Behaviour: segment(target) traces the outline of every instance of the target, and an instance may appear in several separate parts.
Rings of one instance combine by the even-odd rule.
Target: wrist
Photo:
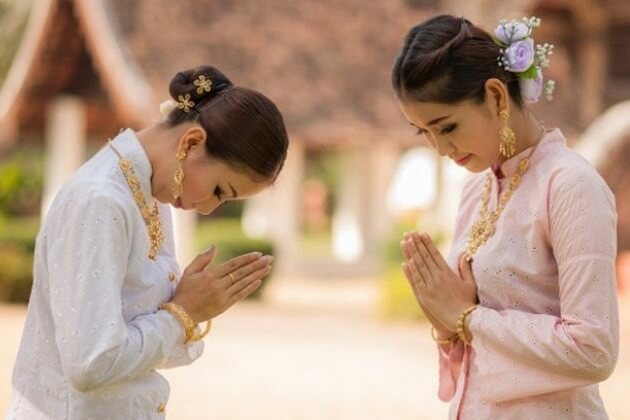
[[[178,306],[193,320],[195,324],[200,324],[203,320],[199,318],[198,314],[193,311],[189,309],[187,304],[176,297],[174,297],[169,303],[171,303]]]
[[[435,329],[432,325],[431,330],[431,336],[434,341],[438,344],[451,344],[456,341],[460,338],[458,337],[457,333],[451,331],[445,330],[440,330]]]
[[[180,324],[184,330],[185,338],[184,343],[186,344],[192,342],[201,340],[208,332],[210,328],[210,322],[201,334],[198,331],[198,324],[186,311],[182,306],[172,301],[160,305],[159,309],[169,312]]]
[[[470,335],[469,325],[470,319],[470,315],[473,311],[477,309],[478,305],[476,304],[463,310],[459,315],[457,319],[456,326],[456,333],[465,345],[470,345],[472,338]]]

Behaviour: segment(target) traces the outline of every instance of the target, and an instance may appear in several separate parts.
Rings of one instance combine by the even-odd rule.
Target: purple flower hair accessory
[[[527,103],[536,103],[544,91],[547,100],[551,100],[555,85],[553,80],[544,81],[542,68],[549,66],[550,62],[549,56],[553,54],[553,45],[545,43],[535,45],[532,36],[533,28],[540,27],[541,19],[534,17],[529,18],[525,17],[520,21],[501,21],[495,30],[495,43],[501,47],[498,65],[508,71],[514,73],[519,77],[522,96]]]

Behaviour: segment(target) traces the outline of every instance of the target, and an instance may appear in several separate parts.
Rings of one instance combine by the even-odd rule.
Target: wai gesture
[[[466,262],[462,255],[459,259],[459,273],[453,272],[440,253],[429,236],[425,233],[414,232],[405,234],[401,246],[405,260],[402,266],[404,272],[414,292],[416,299],[437,332],[442,337],[450,335],[455,331],[458,316],[464,310],[477,302],[476,287],[470,263]]]

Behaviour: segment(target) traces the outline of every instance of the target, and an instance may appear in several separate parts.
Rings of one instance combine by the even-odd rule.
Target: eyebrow
[[[434,125],[446,119],[451,117],[453,115],[449,115],[441,117],[440,117],[433,120],[428,123],[427,125],[430,126]],[[426,132],[428,131],[419,127],[415,124],[411,122],[409,122],[410,124],[411,125],[417,128],[422,132]]]
[[[444,117],[437,118],[427,123],[428,126],[434,125],[450,117],[452,115],[448,115],[446,116],[442,116]]]
[[[233,196],[232,198],[238,198],[238,194],[234,188],[231,183],[228,182],[228,184],[232,192]]]

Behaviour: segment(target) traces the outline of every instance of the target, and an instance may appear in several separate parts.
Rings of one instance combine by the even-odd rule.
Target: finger
[[[271,270],[271,266],[269,266],[252,273],[243,279],[239,280],[230,287],[227,291],[229,297],[229,301],[233,303],[247,296],[249,293],[244,292],[254,284],[258,282],[262,282],[262,280]]]
[[[463,253],[460,257],[459,262],[459,269],[461,278],[466,282],[474,282],[474,275],[472,271],[472,267],[470,262],[467,261]]]
[[[409,240],[405,239],[405,240],[401,241],[401,249],[403,256],[405,260],[410,260],[412,257],[412,249],[413,245],[412,244]]]
[[[450,268],[446,262],[442,255],[435,245],[435,244],[428,234],[422,234],[422,239],[424,244],[432,258],[437,267],[442,269],[446,268]]]
[[[419,288],[417,283],[420,281],[417,277],[415,277],[411,270],[410,265],[414,263],[411,262],[406,262],[402,264],[401,265],[402,269],[409,283],[416,298],[417,299],[419,299]]]
[[[413,238],[414,245],[415,245],[413,253],[413,259],[419,272],[421,273],[424,279],[428,282],[433,278],[437,270],[431,256],[429,254],[418,233],[414,233]]]
[[[274,258],[271,256],[267,255],[236,270],[223,277],[229,280],[230,285],[246,277],[252,273],[271,265]],[[232,276],[229,275],[232,274]]]
[[[414,281],[415,281],[419,291],[427,286],[428,279],[429,275],[426,268],[422,268],[424,264],[420,261],[416,260],[420,257],[414,257],[408,263],[408,267]]]
[[[183,273],[183,276],[186,276],[197,273],[204,270],[207,265],[211,262],[216,254],[216,246],[212,245],[210,248],[201,254],[197,255],[193,260],[186,268]]]
[[[244,299],[250,295],[259,288],[262,284],[262,280],[259,279],[249,284],[247,287],[243,289],[235,295],[233,297],[231,301],[231,305],[232,305],[237,302]]]
[[[257,270],[253,272],[247,276],[243,278],[238,280],[232,285],[226,291],[229,297],[236,294],[246,287],[251,283],[257,280],[260,280],[268,274],[272,270],[270,265],[263,268]]]
[[[250,253],[235,257],[217,266],[212,269],[212,273],[218,277],[222,277],[244,266],[261,258],[263,253],[257,252],[252,252]]]

